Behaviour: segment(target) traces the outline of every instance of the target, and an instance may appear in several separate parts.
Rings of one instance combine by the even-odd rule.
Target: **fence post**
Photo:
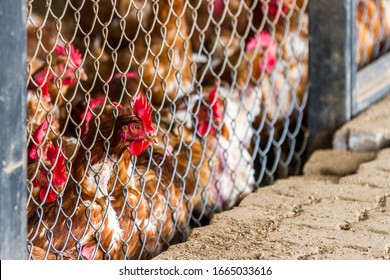
[[[27,191],[26,186],[26,70],[26,51],[25,0],[0,0],[0,36],[1,40],[0,55],[0,126],[1,130],[0,139],[0,250],[0,259],[25,259],[26,237],[27,232],[26,196]]]
[[[336,129],[351,118],[352,94],[355,90],[356,69],[355,54],[355,34],[356,4],[355,0],[318,0],[314,1],[309,1],[310,36],[309,43],[310,50],[309,59],[309,73],[310,79],[308,113],[308,126],[310,131],[309,148],[309,153],[318,148],[330,148],[332,143],[332,136]]]

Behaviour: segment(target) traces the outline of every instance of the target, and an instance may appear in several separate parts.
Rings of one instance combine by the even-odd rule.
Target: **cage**
[[[191,227],[207,224],[214,213],[232,208],[247,194],[278,177],[298,172],[305,141],[297,141],[298,136],[304,138],[303,114],[307,98],[308,21],[305,1],[222,1],[176,0],[144,1],[82,1],[72,0],[63,2],[29,1],[27,5],[28,65],[27,125],[28,137],[28,258],[113,259],[151,258],[173,243],[185,240]]]

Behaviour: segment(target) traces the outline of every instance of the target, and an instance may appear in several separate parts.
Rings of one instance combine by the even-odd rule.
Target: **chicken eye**
[[[132,127],[134,131],[138,131],[139,129],[139,125],[138,124],[134,124]]]

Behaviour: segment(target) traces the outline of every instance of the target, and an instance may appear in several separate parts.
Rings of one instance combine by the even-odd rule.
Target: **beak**
[[[80,72],[80,80],[86,81],[87,79],[88,81],[88,77],[85,71],[83,70],[85,69],[81,69]]]
[[[154,135],[150,134],[146,134],[148,135],[145,137],[146,140],[154,144],[158,144],[158,138],[156,134]]]

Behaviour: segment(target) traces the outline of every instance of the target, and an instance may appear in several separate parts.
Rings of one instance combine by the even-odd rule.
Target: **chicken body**
[[[107,174],[109,171],[106,166],[110,166],[109,161],[105,158],[97,158],[98,153],[92,148],[94,158],[90,160],[92,170],[88,171],[88,164],[81,160],[84,155],[84,150],[80,149],[77,154],[74,163],[77,164],[73,167],[72,174],[72,178],[66,186],[63,192],[60,196],[60,200],[55,203],[51,203],[37,206],[36,209],[31,209],[28,214],[28,237],[33,247],[31,252],[35,259],[40,259],[53,258],[58,252],[61,257],[63,251],[70,259],[76,259],[81,254],[83,245],[94,240],[95,233],[102,234],[101,247],[108,251],[120,233],[116,232],[116,228],[112,226],[117,223],[108,199],[103,194],[107,193],[108,183]],[[97,178],[92,177],[97,173]],[[34,247],[40,248],[34,251]],[[95,191],[95,195],[91,194]]]
[[[125,113],[114,120],[107,120],[100,126],[98,134],[96,128],[91,129],[85,138],[72,163],[71,178],[56,202],[41,205],[29,211],[29,239],[33,247],[31,251],[34,258],[53,258],[57,255],[72,259],[99,259],[150,258],[163,250],[180,230],[184,230],[188,217],[188,212],[182,202],[182,191],[172,178],[167,159],[163,165],[162,160],[165,156],[155,149],[151,158],[147,152],[141,153],[149,144],[144,140],[124,140],[130,132],[141,127],[147,131],[151,128],[148,120],[143,125],[138,115]],[[140,114],[145,116],[146,109],[140,109]],[[145,132],[145,139],[149,139],[149,134]],[[135,159],[132,155],[139,155]]]
[[[70,0],[75,8],[80,14],[79,24],[82,31],[80,35],[85,34],[89,34],[89,38],[93,40],[99,40],[106,39],[110,49],[117,49],[129,42],[136,40],[139,33],[143,29],[147,28],[148,20],[147,20],[151,15],[151,5],[150,1],[142,0],[117,0],[114,2],[110,0],[89,1],[77,0]],[[68,9],[68,13],[72,16],[74,15],[74,9]],[[96,14],[98,19],[94,18],[91,14]]]
[[[278,93],[281,115],[280,117],[289,116],[295,105],[301,107],[308,89],[308,78],[309,68],[308,64],[309,44],[308,40],[309,36],[309,31],[308,14],[305,13],[305,5],[302,10],[295,11],[290,18],[290,22],[287,28],[282,25],[277,25],[276,29],[275,38],[280,46],[280,57],[275,66],[275,71],[271,76],[271,82],[274,86],[274,91]],[[274,117],[277,114],[273,113]]]
[[[250,118],[248,118],[246,109],[230,96],[229,90],[218,86],[218,94],[217,87],[204,88],[202,98],[193,103],[193,113],[198,120],[197,124],[183,119],[182,125],[175,128],[170,134],[168,143],[177,174],[184,185],[187,203],[193,211],[192,217],[195,224],[201,224],[203,219],[209,220],[214,213],[229,209],[236,205],[244,196],[252,191],[254,186],[254,173],[251,156],[245,146],[245,142],[250,140],[250,134],[246,129],[250,129],[247,123]]]
[[[113,157],[91,168],[92,173],[87,175],[87,183],[97,177],[93,170],[97,170],[102,182],[107,184],[107,188],[98,188],[102,196],[109,197],[109,201],[112,220],[110,224],[115,237],[112,241],[108,250],[104,249],[93,240],[85,243],[84,251],[91,253],[86,255],[88,259],[101,259],[107,252],[111,259],[140,259],[150,258],[160,253],[180,231],[184,231],[188,216],[188,212],[182,201],[182,191],[173,178],[170,164],[158,147],[154,146],[152,154],[146,151],[134,159],[128,149],[111,153]],[[98,189],[91,189],[90,194],[98,193]],[[101,150],[96,154],[102,154]],[[89,189],[90,184],[85,186]]]
[[[146,31],[140,35],[134,46],[129,45],[118,52],[118,67],[121,72],[135,71],[139,74],[140,84],[140,88],[143,92],[151,94],[152,102],[155,106],[168,105],[189,93],[192,87],[193,80],[194,68],[191,64],[191,46],[188,41],[188,28],[185,19],[185,1],[177,0],[158,0],[153,5],[154,9],[158,9],[155,17],[149,17],[151,29]]]
[[[36,205],[53,202],[62,191],[67,180],[66,160],[66,156],[71,156],[75,154],[76,147],[73,138],[64,136],[60,139],[61,129],[61,112],[65,108],[61,107],[64,95],[69,87],[76,82],[75,72],[77,67],[80,67],[81,54],[70,45],[69,50],[69,62],[64,46],[59,45],[55,48],[53,61],[51,68],[45,64],[41,65],[39,69],[33,75],[27,91],[27,109],[28,131],[31,136],[29,140],[29,148],[28,179],[30,183],[28,189],[29,193],[28,208],[29,212]],[[60,88],[56,84],[63,84]]]
[[[137,159],[136,165],[131,164],[131,159],[129,153],[125,152],[119,166],[119,186],[123,185],[126,187],[119,187],[113,195],[116,199],[111,203],[116,211],[120,228],[124,229],[122,238],[119,242],[123,249],[115,254],[112,258],[121,259],[125,258],[136,259],[152,258],[164,250],[179,234],[184,232],[187,224],[188,216],[188,211],[183,201],[182,197],[183,193],[181,189],[172,177],[173,172],[168,158],[164,159],[165,155],[155,147],[151,156],[147,153]],[[152,159],[151,168],[147,169],[151,158]]]
[[[213,65],[224,60],[225,56],[229,56],[239,49],[240,44],[250,27],[249,21],[247,15],[254,10],[251,8],[252,0],[239,1],[239,0],[227,1],[227,6],[223,0],[208,1],[194,0],[190,0],[188,8],[186,12],[186,17],[191,35],[191,43],[195,57],[204,57],[205,60],[211,60]],[[210,9],[212,9],[213,13],[209,13]],[[201,76],[204,71],[200,71]]]

